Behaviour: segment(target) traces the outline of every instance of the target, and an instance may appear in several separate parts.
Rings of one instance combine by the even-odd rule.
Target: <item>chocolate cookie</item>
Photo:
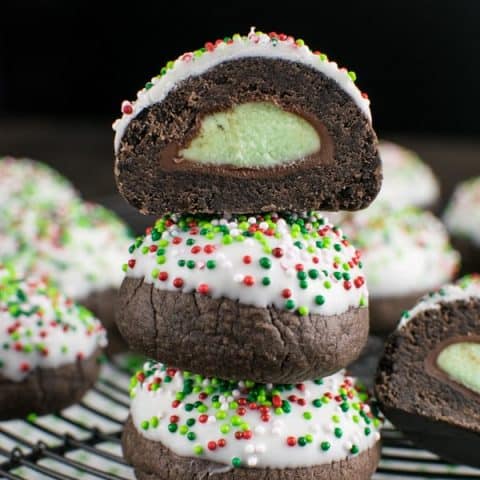
[[[369,101],[355,86],[355,74],[339,67],[322,53],[312,51],[301,41],[282,34],[254,32],[253,28],[248,36],[235,35],[230,39],[205,44],[205,48],[184,54],[170,63],[139,92],[136,101],[122,103],[123,117],[114,123],[116,160],[115,173],[119,190],[129,202],[143,213],[161,215],[170,212],[213,213],[249,213],[253,212],[358,209],[368,206],[378,193],[381,183],[381,169],[376,137],[371,125]]]
[[[480,271],[480,176],[461,183],[457,186],[448,205],[444,214],[444,221],[449,231],[452,236],[452,240],[455,246],[460,252],[462,256],[462,272],[465,273]]]
[[[115,297],[123,277],[120,266],[123,262],[132,237],[127,227],[114,213],[99,205],[83,202],[71,184],[57,172],[40,162],[24,158],[2,157],[0,161],[0,262],[12,262],[20,275],[47,276],[58,285],[61,291],[89,308],[101,319],[111,335],[110,353],[125,349],[125,345],[114,323],[114,311]]]
[[[376,384],[376,393],[382,410],[392,423],[414,441],[450,461],[480,467],[478,452],[480,447],[480,324],[478,320],[480,313],[480,282],[478,277],[465,277],[454,285],[448,285],[436,292],[425,297],[410,311],[404,315],[397,331],[392,334],[387,343],[384,355],[380,363]]]
[[[392,142],[380,141],[379,149],[383,170],[383,181],[381,190],[376,200],[378,202],[384,202],[397,209],[410,206],[434,210],[438,205],[440,197],[440,187],[439,182],[431,168],[413,151]]]
[[[395,328],[403,311],[412,307],[422,295],[454,279],[459,267],[459,255],[451,246],[447,232],[441,222],[429,212],[410,207],[397,210],[382,202],[376,202],[372,206],[361,212],[340,215],[337,219],[338,223],[361,252],[370,295],[370,328],[372,332],[380,334],[388,333]]]
[[[148,362],[132,380],[131,394],[132,398],[131,415],[125,427],[122,440],[125,458],[134,466],[137,479],[201,479],[211,475],[223,479],[337,479],[354,478],[359,480],[370,478],[377,466],[380,454],[379,433],[380,420],[376,417],[367,403],[368,397],[363,389],[342,372],[325,378],[298,384],[266,385],[248,381],[232,382],[195,375]]]
[[[207,375],[236,379],[245,378],[263,382],[295,382],[331,373],[345,366],[358,356],[368,337],[367,293],[359,254],[337,228],[326,222],[319,213],[307,215],[274,214],[262,216],[228,218],[172,215],[164,217],[130,248],[131,258],[125,266],[126,276],[120,291],[117,326],[131,348],[157,360],[185,369]]]
[[[14,274],[2,268],[0,272],[0,319],[4,327],[0,332],[0,340],[3,347],[0,356],[0,420],[24,416],[30,413],[47,414],[77,402],[96,380],[99,370],[98,361],[102,348],[106,343],[105,331],[100,323],[88,310],[75,304],[68,298],[63,296],[48,282],[31,278],[26,280],[17,280]]]

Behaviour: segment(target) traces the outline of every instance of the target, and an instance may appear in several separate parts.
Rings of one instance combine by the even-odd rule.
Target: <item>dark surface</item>
[[[213,298],[196,293],[181,293],[158,289],[140,279],[126,277],[120,290],[118,311],[116,321],[120,331],[132,350],[171,366],[206,376],[237,380],[248,378],[259,383],[297,383],[305,380],[329,375],[345,367],[359,355],[367,341],[369,324],[367,308],[351,308],[342,314],[327,316],[311,314],[304,316],[285,310],[279,310],[272,306],[267,308],[249,306],[227,298]]]
[[[152,223],[153,218],[144,217],[131,207],[117,194],[113,174],[113,133],[109,122],[66,122],[49,118],[33,118],[29,119],[18,119],[0,120],[0,154],[24,155],[33,157],[50,164],[73,181],[87,199],[98,201],[114,209],[138,231]],[[417,151],[427,163],[431,165],[440,178],[442,186],[442,208],[450,195],[456,182],[480,174],[480,139],[464,139],[441,137],[422,137],[393,135],[388,138],[395,140]]]
[[[380,442],[376,443],[373,447],[358,455],[344,460],[316,466],[302,468],[280,469],[235,468],[225,471],[225,465],[199,458],[178,456],[168,449],[168,446],[147,439],[139,434],[130,417],[126,423],[122,437],[122,446],[125,457],[134,467],[137,479],[142,480],[201,480],[212,478],[220,480],[342,480],[346,479],[363,480],[370,479],[378,464],[380,457]]]
[[[189,78],[177,84],[164,100],[147,108],[131,121],[125,130],[117,157],[115,172],[119,190],[129,202],[143,213],[162,215],[170,212],[181,213],[240,213],[245,214],[278,211],[336,210],[356,210],[367,207],[375,198],[381,186],[381,172],[376,136],[368,120],[351,97],[329,77],[303,64],[281,60],[253,57],[225,62],[196,77]],[[198,133],[204,116],[250,102],[267,102],[305,118],[320,133],[321,147],[317,155],[288,164],[267,168],[237,168],[230,166],[203,165],[195,162],[178,160],[178,154]]]
[[[134,98],[137,90],[169,61],[185,51],[200,48],[205,43],[237,32],[246,33],[252,24],[267,32],[274,30],[303,38],[308,45],[327,54],[341,65],[357,72],[359,86],[371,96],[377,132],[382,135],[387,131],[432,132],[466,134],[479,134],[480,91],[477,80],[480,76],[480,28],[480,2],[472,0],[407,0],[392,2],[373,0],[366,2],[301,2],[284,6],[265,2],[221,3],[213,5],[178,2],[111,2],[107,9],[91,2],[50,0],[31,2],[2,1],[0,9],[0,114],[50,114],[62,116],[103,116],[108,119],[119,114],[121,100]]]
[[[466,341],[467,336],[474,342],[480,338],[480,324],[478,320],[480,309],[480,300],[472,299],[441,303],[439,309],[429,309],[416,315],[402,328],[391,335],[387,341],[383,356],[380,361],[375,387],[375,392],[382,411],[396,427],[424,447],[452,461],[479,467],[478,450],[480,446],[480,395],[454,382],[437,367],[434,360],[441,345]],[[459,447],[463,438],[463,448]]]

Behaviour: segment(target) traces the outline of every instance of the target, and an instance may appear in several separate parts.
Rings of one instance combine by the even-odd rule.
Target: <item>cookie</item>
[[[368,337],[368,296],[359,254],[337,228],[326,222],[320,214],[275,214],[248,217],[244,216],[223,217],[170,215],[162,218],[131,246],[129,262],[124,265],[126,277],[120,290],[117,326],[131,348],[159,361],[198,373],[232,379],[248,378],[260,382],[295,382],[331,373],[345,366],[359,354]]]
[[[47,276],[58,285],[62,292],[88,307],[101,319],[111,334],[112,340],[109,351],[113,353],[125,347],[114,323],[114,306],[117,292],[123,277],[120,266],[132,238],[126,226],[116,215],[101,206],[84,202],[79,198],[71,185],[55,171],[36,161],[9,157],[0,159],[0,210],[0,261],[13,263],[19,275]]]
[[[376,384],[376,394],[383,412],[393,424],[419,445],[432,451],[449,461],[480,467],[478,452],[480,447],[480,324],[478,320],[480,313],[480,281],[478,277],[465,277],[456,284],[445,286],[435,293],[426,296],[411,310],[405,313],[398,328],[389,338],[379,368]]]
[[[452,237],[452,240],[455,246],[460,252],[462,256],[462,272],[466,273],[480,271],[480,177],[476,177],[461,183],[457,186],[448,204],[443,217],[445,223]]]
[[[459,264],[459,255],[451,246],[447,232],[441,222],[429,212],[409,207],[398,210],[376,202],[371,207],[361,212],[341,216],[338,223],[361,252],[370,295],[370,327],[372,332],[382,334],[388,333],[394,329],[403,311],[410,308],[427,292],[438,288],[445,283],[453,280],[457,272]]]
[[[66,407],[78,401],[96,380],[99,372],[99,356],[106,343],[105,331],[100,322],[87,310],[63,295],[47,281],[33,278],[19,280],[13,274],[2,267],[0,271],[0,319],[3,326],[0,332],[2,348],[0,355],[0,420],[27,416],[29,413],[46,414]]]
[[[258,213],[274,211],[337,210],[353,210],[367,207],[377,194],[381,183],[381,168],[376,139],[372,126],[368,99],[355,85],[355,74],[342,68],[319,52],[312,52],[301,40],[282,34],[256,32],[253,28],[247,36],[238,35],[205,45],[202,49],[184,54],[169,63],[138,92],[136,101],[122,103],[123,116],[115,122],[115,172],[118,188],[124,197],[144,214],[188,213]]]
[[[376,202],[381,202],[398,209],[409,206],[433,210],[438,204],[440,197],[440,185],[432,169],[413,151],[397,144],[386,141],[379,141],[379,151],[382,162],[384,180]]]
[[[368,395],[353,379],[340,372],[328,377],[298,384],[267,385],[246,381],[234,382],[200,376],[148,362],[131,381],[131,415],[125,427],[122,442],[125,458],[133,465],[137,479],[202,479],[210,476],[221,479],[335,479],[354,478],[359,480],[370,478],[379,462],[380,420],[368,404]]]

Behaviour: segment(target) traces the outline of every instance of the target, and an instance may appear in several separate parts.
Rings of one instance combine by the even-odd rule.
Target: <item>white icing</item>
[[[37,209],[33,206],[24,205],[22,214],[18,216],[7,232],[0,232],[0,257],[5,261],[12,261],[20,275],[47,276],[56,283],[65,294],[77,300],[85,299],[92,292],[119,287],[123,278],[123,274],[120,268],[132,239],[123,223],[115,216],[99,205],[88,204],[78,201],[69,203],[66,208],[53,210]]]
[[[77,358],[86,358],[92,355],[98,348],[106,345],[105,333],[101,323],[82,307],[78,307],[69,299],[61,294],[45,281],[31,278],[25,281],[16,280],[9,274],[0,274],[0,343],[3,347],[0,354],[0,374],[15,382],[21,381],[36,368],[55,368],[75,362]]]
[[[0,158],[0,204],[3,210],[8,204],[8,211],[13,215],[23,213],[20,209],[24,204],[32,201],[32,206],[39,207],[49,207],[68,204],[78,198],[76,190],[68,181],[57,172],[44,164],[27,158],[16,158],[8,156]],[[3,215],[0,219],[0,226],[2,225]]]
[[[439,184],[431,168],[421,161],[416,153],[412,151],[393,143],[382,141],[379,146],[379,152],[381,157],[383,169],[383,181],[381,190],[375,202],[385,203],[397,209],[408,206],[425,207],[430,207],[438,200],[440,192]]]
[[[410,310],[403,315],[398,327],[398,329],[402,328],[413,318],[420,313],[428,310],[439,309],[441,303],[449,303],[461,300],[467,300],[471,298],[480,298],[480,278],[477,276],[468,276],[461,279],[454,284],[449,284],[442,287],[437,291],[426,295]]]
[[[247,37],[236,36],[230,44],[222,43],[211,52],[207,51],[198,57],[190,52],[179,57],[163,76],[151,78],[152,87],[148,90],[144,88],[137,93],[137,100],[131,104],[132,113],[124,115],[114,123],[115,137],[114,144],[116,153],[118,152],[121,140],[128,125],[142,110],[156,103],[161,102],[178,83],[190,77],[198,76],[221,63],[247,57],[259,57],[285,60],[303,64],[313,68],[335,81],[352,99],[367,118],[371,122],[370,104],[369,100],[363,96],[350,77],[347,70],[339,68],[336,62],[322,60],[305,45],[299,45],[290,37],[284,41],[272,42],[268,35],[257,33],[253,29]]]
[[[448,229],[452,234],[468,238],[476,245],[480,247],[480,176],[466,181],[459,184],[456,188],[444,214],[444,220]]]
[[[173,408],[172,401],[183,388],[184,378],[182,372],[177,372],[170,383],[165,383],[166,372],[159,366],[149,366],[146,371],[154,369],[154,373],[143,382],[139,382],[132,389],[131,413],[133,422],[140,434],[152,441],[159,442],[178,456],[195,457],[194,448],[202,447],[203,451],[197,458],[231,466],[233,457],[240,459],[242,467],[255,468],[293,468],[314,466],[348,459],[373,447],[380,438],[377,420],[366,422],[352,404],[361,405],[366,415],[370,410],[351,386],[346,388],[353,398],[347,400],[348,410],[343,411],[341,405],[344,401],[334,399],[345,381],[353,383],[353,379],[340,372],[323,379],[323,385],[308,381],[303,383],[303,392],[296,387],[278,394],[281,400],[286,399],[292,394],[305,400],[305,406],[291,400],[291,413],[276,414],[270,409],[270,420],[263,421],[259,409],[251,410],[247,405],[243,416],[238,415],[236,408],[231,409],[230,401],[238,401],[241,394],[227,398],[220,396],[218,408],[213,405],[212,395],[202,401],[207,408],[206,415],[215,419],[219,412],[225,412],[225,418],[216,421],[203,423],[199,421],[200,413],[195,409],[189,412],[185,410],[185,404],[198,401],[198,394],[192,393],[187,395],[177,408]],[[234,433],[243,427],[232,425],[232,416],[237,416],[251,433],[251,438],[237,440]],[[196,435],[192,442],[185,434],[180,434],[180,428],[190,417],[197,421],[188,430]],[[297,440],[308,435],[311,441],[304,446],[288,446],[287,438],[293,436]],[[325,395],[333,394],[331,400],[317,408],[311,403],[316,399],[320,399]],[[178,416],[178,430],[172,434],[168,428],[172,415]],[[210,450],[207,443],[222,439],[226,441],[225,446]],[[149,386],[156,377],[161,380],[160,388],[153,392]],[[231,425],[231,430],[226,433],[220,430],[223,425]],[[329,450],[322,450],[321,445],[324,441],[329,443]],[[159,420],[157,425],[149,423],[154,416]],[[335,428],[341,429],[340,439],[335,433]],[[310,412],[311,419],[305,419],[305,412]],[[276,386],[266,387],[267,392]],[[150,424],[145,430],[143,423]],[[350,451],[354,445],[355,451]]]
[[[363,211],[352,214],[345,214],[339,223],[355,245],[361,250],[365,273],[371,297],[399,296],[411,293],[420,293],[437,288],[454,277],[459,263],[459,255],[450,245],[447,233],[440,221],[431,213],[409,208],[394,211],[377,203]]]
[[[146,283],[152,283],[160,290],[188,292],[199,291],[202,285],[208,285],[208,295],[214,298],[225,297],[258,307],[274,306],[284,310],[287,298],[282,295],[283,289],[289,289],[296,308],[303,306],[311,313],[330,315],[343,313],[350,308],[366,304],[368,295],[357,253],[354,247],[343,240],[341,231],[335,232],[330,224],[317,213],[305,220],[305,225],[309,231],[305,238],[292,232],[292,228],[283,218],[279,218],[275,226],[277,235],[262,235],[265,244],[255,238],[242,236],[242,227],[238,221],[219,218],[212,220],[212,225],[224,225],[230,232],[232,243],[224,245],[221,232],[210,239],[200,234],[191,235],[189,231],[182,231],[175,223],[162,233],[161,239],[153,240],[152,235],[147,235],[131,255],[127,276],[137,278],[144,278]],[[298,264],[302,266],[306,276],[307,288],[302,288],[297,269]],[[251,227],[268,228],[268,223],[252,218],[247,222]],[[158,250],[162,241],[167,243],[162,265],[158,263]],[[179,266],[179,260],[195,262],[195,267]],[[271,264],[270,268],[263,268],[260,263],[262,258],[267,258]],[[276,248],[280,248],[284,254],[279,259],[271,253]],[[177,277],[183,280],[182,288],[176,288],[174,281]],[[318,241],[329,242],[328,247],[320,248],[316,245]],[[249,275],[255,283],[251,287],[244,283]],[[310,278],[310,270],[318,271],[318,278]],[[216,261],[216,267],[210,270],[207,261]],[[266,286],[262,284],[262,278],[268,276],[270,284]],[[324,304],[318,304],[315,297],[324,296]],[[164,281],[159,278],[161,273],[169,275]],[[194,239],[194,245],[187,245],[187,239]],[[251,262],[246,264],[244,256],[250,256]],[[174,244],[174,238],[180,239],[180,244]],[[208,246],[213,246],[212,252],[207,253]],[[301,249],[294,243],[301,242]],[[318,221],[326,223],[317,226]]]

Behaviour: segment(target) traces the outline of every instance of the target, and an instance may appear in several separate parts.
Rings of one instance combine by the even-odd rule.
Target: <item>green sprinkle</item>
[[[300,306],[298,309],[298,313],[302,316],[304,316],[308,315],[309,311],[308,307],[304,306]]]
[[[157,416],[153,416],[150,420],[150,426],[153,428],[157,428],[159,424],[159,420]]]
[[[311,420],[312,418],[312,413],[308,411],[307,411],[303,413],[303,418],[306,420]]]
[[[238,457],[233,457],[232,459],[232,463],[233,467],[238,468],[240,467],[242,463],[240,458]]]
[[[143,420],[145,421],[142,421],[140,425],[143,430],[148,430],[149,426],[150,425],[148,420]]]
[[[334,429],[334,433],[337,438],[341,438],[343,435],[343,430],[341,428],[337,427]]]
[[[178,425],[174,423],[170,423],[168,426],[168,428],[169,432],[174,433],[177,431],[178,427]]]
[[[359,449],[357,445],[353,444],[350,450],[351,453],[354,454],[354,455],[359,453]]]
[[[331,446],[329,442],[327,441],[323,441],[325,442],[322,442],[320,446],[322,451],[327,451],[329,450]]]
[[[271,284],[271,281],[269,277],[263,277],[262,280],[262,285],[267,286]]]
[[[187,435],[188,440],[193,441],[196,439],[196,434],[194,432],[190,431]]]
[[[210,269],[214,269],[216,266],[216,261],[214,260],[208,260],[206,263],[207,268]]]
[[[270,269],[272,264],[271,260],[267,257],[264,257],[260,258],[259,262],[261,266],[262,267],[266,269]]]
[[[203,454],[204,449],[203,448],[201,445],[195,445],[193,449],[193,450],[196,455],[200,455]]]
[[[315,298],[315,303],[318,305],[323,305],[325,302],[325,297],[321,295],[317,295]]]

